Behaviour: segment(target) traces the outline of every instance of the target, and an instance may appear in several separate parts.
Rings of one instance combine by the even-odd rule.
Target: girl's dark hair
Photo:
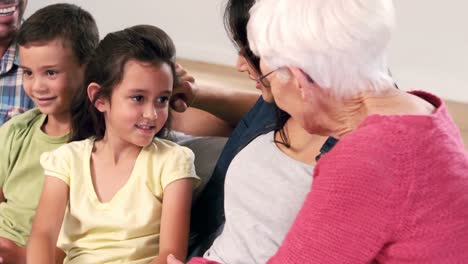
[[[85,72],[85,84],[96,83],[100,85],[100,89],[95,95],[93,100],[89,100],[86,87],[79,91],[73,101],[71,110],[72,118],[72,126],[71,141],[81,140],[93,136],[98,140],[103,138],[106,130],[104,115],[93,106],[98,99],[105,98],[110,100],[114,87],[121,82],[124,74],[124,67],[129,60],[136,60],[140,62],[149,63],[158,66],[165,63],[170,66],[174,81],[174,88],[178,81],[175,72],[175,58],[176,52],[175,47],[170,37],[162,30],[154,26],[146,25],[138,25],[126,29],[108,34],[99,44],[90,60]]]
[[[260,66],[260,59],[253,53],[249,47],[247,32],[247,25],[250,17],[249,10],[255,4],[255,0],[228,0],[224,14],[224,25],[229,37],[235,46],[238,48],[240,55],[244,56],[248,63],[253,66],[257,73],[261,73]],[[277,143],[285,145],[286,147],[290,147],[290,144],[284,128],[285,124],[290,117],[290,115],[277,107],[277,131],[280,135],[281,141],[274,141]]]

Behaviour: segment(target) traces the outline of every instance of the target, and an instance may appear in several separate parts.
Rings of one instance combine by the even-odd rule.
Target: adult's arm
[[[236,89],[224,88],[208,86],[202,86],[204,87],[199,87],[192,105],[192,107],[200,109],[209,112],[227,122],[233,127],[235,127],[243,116],[254,106],[260,95],[257,91]]]
[[[191,76],[179,65],[176,70],[180,80],[180,85],[174,89],[171,104],[173,110],[172,129],[189,134],[203,136],[228,136],[237,125],[240,120],[253,106],[258,99],[260,95],[257,91],[208,86],[206,85],[199,86],[195,83],[195,79]]]

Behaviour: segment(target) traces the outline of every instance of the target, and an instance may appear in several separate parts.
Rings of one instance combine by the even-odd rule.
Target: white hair
[[[351,96],[367,90],[381,91],[393,86],[393,82],[388,70],[386,54],[394,26],[394,13],[393,0],[258,0],[250,11],[250,19],[248,25],[248,36],[250,47],[255,54],[262,58],[263,62],[273,69],[288,66],[294,66],[300,68],[322,88],[330,89],[332,93],[338,96]]]

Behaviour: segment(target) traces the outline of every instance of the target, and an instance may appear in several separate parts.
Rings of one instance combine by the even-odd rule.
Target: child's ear
[[[101,88],[102,87],[98,84],[93,82],[89,84],[87,90],[88,97],[91,102],[93,101],[97,93]],[[106,104],[106,100],[104,98],[100,98],[95,101],[94,106],[98,111],[103,112],[105,111]]]

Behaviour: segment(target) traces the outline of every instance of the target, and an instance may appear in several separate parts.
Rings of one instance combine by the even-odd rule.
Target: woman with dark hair
[[[328,144],[321,150],[326,138],[309,134],[292,118],[275,105],[268,82],[261,76],[258,59],[249,49],[246,28],[249,17],[249,9],[256,1],[236,1],[232,0],[227,3],[224,19],[226,28],[232,41],[239,51],[237,69],[248,74],[262,94],[254,105],[239,122],[226,145],[216,166],[213,176],[193,210],[192,226],[205,235],[198,254],[205,252],[204,257],[226,263],[239,263],[248,258],[253,263],[264,263],[277,249],[302,203],[312,181],[311,176],[317,157],[328,149]],[[196,106],[206,105],[205,91],[198,89],[197,94]],[[329,144],[333,144],[334,140],[330,139]],[[216,236],[214,243],[210,245]]]

